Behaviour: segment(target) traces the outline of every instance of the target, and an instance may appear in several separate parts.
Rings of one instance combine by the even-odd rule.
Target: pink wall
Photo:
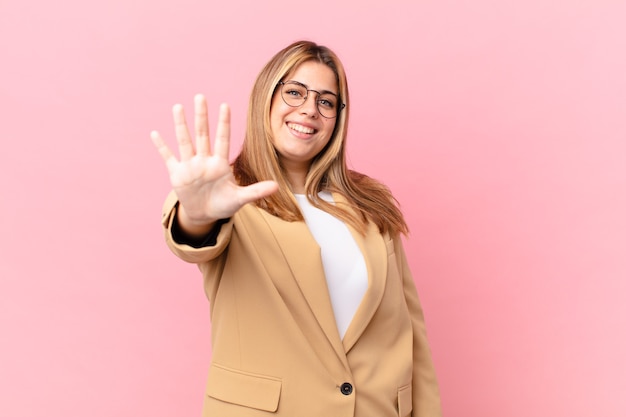
[[[148,137],[153,128],[171,136],[170,106],[178,101],[189,107],[196,91],[208,95],[213,117],[221,100],[233,107],[235,150],[242,134],[247,98],[254,77],[271,54],[293,40],[306,37],[333,47],[344,60],[352,86],[351,165],[389,183],[401,202],[413,232],[407,246],[425,309],[447,417],[626,416],[626,278],[626,5],[620,1],[386,1],[367,7],[363,1],[241,2],[110,0],[96,4],[75,0],[61,2],[0,0],[0,102],[2,240],[0,247],[0,416],[199,416],[210,349],[208,308],[195,267],[181,263],[165,249],[160,230],[160,206],[168,189],[166,172]]]

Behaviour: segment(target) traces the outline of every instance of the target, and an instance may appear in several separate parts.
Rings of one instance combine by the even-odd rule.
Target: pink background
[[[149,130],[159,129],[173,145],[170,107],[178,101],[190,109],[194,92],[207,94],[213,118],[219,102],[228,101],[233,109],[233,155],[239,149],[248,97],[255,75],[274,52],[292,41],[305,37],[333,47],[346,64],[352,95],[349,153],[351,166],[387,182],[401,202],[413,233],[406,244],[426,314],[447,417],[588,416],[619,417],[626,415],[626,33],[626,4],[622,1],[597,0],[459,1],[319,1],[312,2],[108,0],[104,2],[0,0],[0,136],[2,140],[0,279],[0,416],[199,416],[210,353],[208,307],[195,266],[182,263],[167,251],[160,232],[160,206],[168,190],[167,172],[149,140]]]

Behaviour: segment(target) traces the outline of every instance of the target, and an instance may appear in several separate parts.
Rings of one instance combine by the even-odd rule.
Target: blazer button
[[[349,383],[346,382],[342,384],[340,388],[342,394],[346,395],[350,395],[353,391],[353,386]]]

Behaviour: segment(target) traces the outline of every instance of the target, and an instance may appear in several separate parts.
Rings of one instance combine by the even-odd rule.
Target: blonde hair
[[[241,185],[249,185],[262,180],[275,180],[279,185],[279,191],[256,202],[257,206],[287,221],[302,221],[303,217],[293,194],[285,172],[273,143],[270,122],[271,103],[280,81],[304,62],[315,61],[327,65],[336,75],[339,99],[346,107],[339,110],[333,134],[329,142],[312,161],[305,183],[306,196],[313,205],[348,223],[361,233],[365,233],[368,221],[374,222],[382,233],[387,232],[393,235],[408,232],[408,228],[393,196],[387,187],[371,178],[347,168],[345,147],[349,112],[349,98],[347,80],[343,66],[337,56],[329,48],[307,41],[300,41],[292,44],[277,53],[260,72],[253,87],[249,103],[246,132],[241,152],[233,163],[233,173]],[[322,190],[338,193],[346,199],[351,209],[347,209],[338,204],[331,204],[317,197]]]

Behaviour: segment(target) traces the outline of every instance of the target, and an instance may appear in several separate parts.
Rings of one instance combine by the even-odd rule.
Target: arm
[[[220,220],[216,222],[212,231],[207,235],[197,239],[192,239],[187,236],[180,236],[180,231],[177,230],[176,219],[179,203],[176,194],[172,191],[168,196],[163,206],[162,224],[167,245],[173,253],[184,261],[198,264],[210,261],[219,256],[226,248],[230,242],[233,228],[233,219]]]
[[[439,388],[427,338],[427,334],[423,312],[412,276],[407,261],[401,238],[397,236],[394,241],[395,250],[397,258],[399,271],[401,271],[403,279],[403,288],[407,306],[410,312],[413,330],[414,359],[413,378],[413,408],[412,417],[442,417]]]

